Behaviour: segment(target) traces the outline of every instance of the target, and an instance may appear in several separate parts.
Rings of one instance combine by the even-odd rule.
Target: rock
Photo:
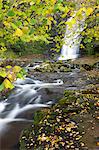
[[[97,62],[93,65],[93,69],[99,69],[99,62]]]
[[[4,80],[4,78],[0,76],[0,85]]]
[[[85,70],[90,71],[92,68],[93,67],[87,64],[82,64],[82,66]]]
[[[64,72],[65,71],[65,67],[63,66],[60,67],[60,72]]]

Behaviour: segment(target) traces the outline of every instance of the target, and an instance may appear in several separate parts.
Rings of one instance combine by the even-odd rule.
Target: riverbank
[[[21,145],[20,150],[24,149],[45,150],[80,150],[98,150],[99,146],[98,128],[99,116],[98,111],[99,105],[98,101],[99,97],[99,73],[98,66],[90,69],[86,68],[76,68],[71,67],[71,70],[65,71],[47,72],[46,67],[41,69],[42,70],[36,69],[38,70],[31,70],[30,68],[29,76],[29,78],[32,74],[35,80],[36,79],[46,82],[51,82],[57,79],[61,79],[64,83],[62,87],[58,89],[48,90],[48,93],[56,93],[54,96],[58,101],[56,105],[54,106],[49,110],[47,110],[36,113],[34,119],[33,117],[34,122],[32,126],[28,129],[24,130],[24,131],[20,140]],[[88,61],[88,58],[79,58],[79,59],[71,62],[71,64],[80,64],[81,66],[85,64],[88,64],[88,66],[93,66],[94,64],[98,64],[98,59],[97,57],[94,61],[91,57]],[[86,62],[84,61],[87,60]],[[43,70],[45,69],[46,71]]]

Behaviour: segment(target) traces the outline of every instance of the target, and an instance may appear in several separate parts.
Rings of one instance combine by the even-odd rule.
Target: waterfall
[[[64,38],[64,43],[61,50],[61,54],[59,58],[57,59],[59,60],[63,60],[74,59],[78,57],[79,55],[79,49],[81,40],[82,36],[81,38],[81,33],[84,29],[85,20],[85,16],[83,13],[82,18],[83,19],[76,19],[76,21],[72,26],[71,28],[68,24],[68,23],[73,22],[77,12],[75,12],[75,13],[72,17],[68,18],[66,24],[67,24],[66,26],[66,30]]]

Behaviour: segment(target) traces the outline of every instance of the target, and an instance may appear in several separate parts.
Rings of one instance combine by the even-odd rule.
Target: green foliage
[[[54,48],[51,49],[59,52],[63,44],[64,40],[64,33],[66,26],[67,24],[71,30],[74,24],[75,25],[77,21],[82,20],[85,16],[85,24],[84,31],[81,33],[83,38],[83,46],[81,43],[81,48],[84,49],[88,50],[87,54],[88,53],[93,54],[95,42],[96,43],[99,39],[98,33],[99,29],[98,24],[99,20],[98,5],[97,1],[87,1],[83,0],[83,2],[82,4],[80,0],[76,3],[77,2],[69,2],[63,1],[63,6],[61,3],[61,7],[57,7],[61,9],[57,10],[59,15],[55,16],[58,17],[58,23],[56,31],[57,33],[54,38],[53,40],[56,44]],[[71,19],[71,20],[67,22],[66,19],[67,18],[74,15],[75,16]],[[75,14],[75,10],[76,11],[76,15],[73,14]],[[89,47],[87,46],[90,45]],[[55,27],[56,28],[56,25]]]
[[[6,68],[1,67],[3,68],[0,68],[0,92],[6,89],[13,89],[14,87],[13,82],[18,78],[24,79],[24,75],[26,74],[25,70],[18,66],[13,66],[15,67],[9,66],[4,67]]]
[[[19,41],[17,42],[13,45],[10,46],[10,47],[15,54],[18,55],[23,56],[21,55],[34,54],[41,54],[45,53],[46,50],[48,50],[48,47],[46,43],[41,41],[31,42],[28,43],[26,42]]]
[[[85,46],[84,49],[85,49],[87,54],[94,54],[94,48],[95,42],[96,44],[99,40],[99,35],[98,37],[99,29],[99,25],[98,27],[99,19],[98,6],[95,6],[95,8],[92,14],[87,18],[86,23],[87,27],[82,33],[83,38],[84,36],[83,41]]]
[[[79,2],[81,1],[76,2],[61,0],[55,1],[57,0],[42,0],[44,1],[38,0],[20,0],[22,1],[17,0],[13,1],[9,0],[8,1],[2,0],[0,2],[0,56],[8,49],[10,49],[10,45],[14,45],[18,42],[21,41],[24,43],[32,42],[37,41],[42,41],[46,43],[49,43],[56,42],[56,47],[59,52],[60,47],[61,48],[63,40],[64,34],[64,30],[67,23],[70,27],[72,27],[74,23],[75,24],[77,20],[81,20],[83,16],[82,15],[83,11],[86,15],[86,28],[84,32],[81,34],[87,39],[85,43],[86,45],[86,42],[90,43],[94,40],[98,40],[98,15],[99,17],[98,8],[98,3],[96,0],[88,1],[83,0],[83,3]],[[57,27],[56,32],[58,33],[55,38],[51,37],[52,36],[50,31],[53,27]],[[74,15],[75,10],[76,8],[77,13],[75,17],[69,22],[66,22],[66,18],[67,18]]]
[[[29,0],[25,1],[24,0],[20,1],[15,0],[14,2],[10,1],[6,1],[2,0],[1,2],[0,0],[0,14],[1,12],[0,19],[0,28],[1,26],[0,33],[0,38],[1,44],[0,42],[1,50],[8,46],[10,45],[8,44],[14,44],[18,41],[28,42],[33,41],[43,41],[48,43],[49,36],[47,33],[47,32],[51,26],[53,19],[54,18],[49,15],[51,14],[54,8],[51,6],[53,6],[55,2],[45,2],[47,1],[41,2],[40,0],[36,1]]]
[[[86,43],[85,52],[87,55],[91,55],[95,54],[93,46],[91,43]]]

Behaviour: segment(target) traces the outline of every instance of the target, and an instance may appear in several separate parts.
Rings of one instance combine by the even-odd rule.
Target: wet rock
[[[82,64],[82,66],[85,70],[90,71],[92,68],[93,67],[87,64]]]
[[[46,62],[39,65],[40,66],[33,68],[35,67],[31,67],[34,65],[30,65],[29,68],[31,70],[33,70],[39,72],[70,72],[71,70],[71,69],[70,65],[62,63],[56,62],[52,63],[54,62]]]
[[[17,66],[25,67],[27,63],[24,61],[19,60],[7,59],[8,60],[4,60],[0,63],[0,67],[4,67],[9,65],[12,66],[19,65]]]
[[[99,69],[99,62],[96,62],[93,66],[94,69]]]
[[[79,67],[79,65],[77,64],[71,64],[71,69],[75,69]]]
[[[4,78],[0,76],[0,85],[4,80]]]

